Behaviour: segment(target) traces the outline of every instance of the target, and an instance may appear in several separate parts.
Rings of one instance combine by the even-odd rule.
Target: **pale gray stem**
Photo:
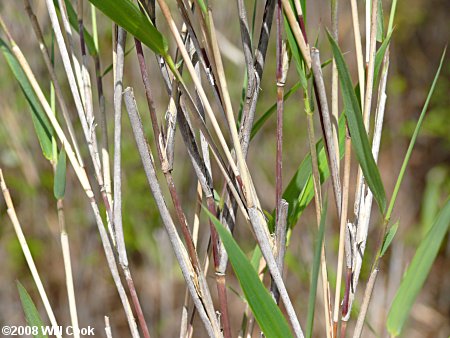
[[[140,337],[136,322],[125,290],[122,284],[113,250],[103,223],[98,206],[93,197],[90,200],[91,207],[94,213],[95,218],[97,226],[99,231],[105,254],[108,264],[112,276],[120,297],[123,306],[127,317],[128,322],[133,338],[137,338]]]
[[[179,236],[174,223],[165,202],[155,171],[153,158],[145,138],[142,123],[140,119],[133,93],[132,88],[127,88],[124,93],[125,102],[136,142],[149,185],[153,195],[174,251],[186,282],[192,298],[202,320],[208,333],[212,337],[221,337],[218,321],[215,314],[211,315],[210,303],[212,305],[211,297],[207,286],[202,278],[202,274],[194,270],[183,244]],[[199,285],[203,283],[203,287]]]
[[[304,337],[301,327],[286,288],[282,279],[281,274],[274,256],[272,250],[269,240],[264,229],[268,225],[262,223],[261,212],[255,207],[253,207],[248,209],[249,216],[254,233],[270,272],[276,286],[279,291],[281,299],[285,307],[288,316],[296,337]]]
[[[282,273],[284,268],[284,258],[286,251],[286,241],[287,219],[288,208],[289,204],[286,200],[282,199],[277,209],[277,221],[275,225],[275,241],[273,250],[279,271]],[[271,285],[271,294],[278,304],[280,296],[278,290],[275,285],[272,278]]]
[[[322,74],[319,50],[315,48],[311,48],[311,55],[312,67],[318,95],[320,103],[322,109],[323,125],[325,132],[326,145],[328,149],[327,153],[329,159],[329,163],[335,200],[338,212],[339,218],[341,214],[341,188],[339,174],[338,163],[339,159],[336,154],[335,144],[333,140],[332,125],[326,96],[326,92]]]
[[[121,187],[122,181],[121,158],[121,129],[122,107],[123,78],[124,58],[126,38],[127,33],[122,27],[118,27],[118,36],[116,58],[114,93],[114,157],[113,174],[114,178],[113,195],[113,205],[114,231],[119,259],[119,263],[124,267],[128,267],[128,260],[125,245],[122,223],[122,196]]]

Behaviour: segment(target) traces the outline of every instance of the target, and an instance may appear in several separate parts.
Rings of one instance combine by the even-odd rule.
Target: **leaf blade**
[[[47,336],[43,334],[42,329],[44,325],[41,318],[39,313],[36,308],[36,307],[27,291],[19,281],[17,281],[17,287],[22,305],[28,325],[31,327],[38,327],[38,331],[39,331],[37,335],[32,335],[36,338],[46,338]]]
[[[247,301],[261,329],[264,333],[266,337],[293,337],[286,320],[278,307],[273,300],[269,293],[260,280],[257,273],[247,258],[226,228],[205,208],[203,208],[213,223],[217,230],[228,254],[233,269],[238,279]]]
[[[30,107],[32,120],[43,154],[46,159],[51,160],[53,155],[52,150],[52,141],[53,129],[34,92],[31,85],[17,60],[6,43],[0,37],[0,48],[14,76],[18,82],[25,97]]]
[[[166,57],[168,50],[168,46],[164,37],[149,20],[145,14],[140,11],[138,7],[128,0],[116,0],[112,1],[98,0],[89,0],[92,4],[117,24],[126,30],[137,38],[156,53]]]
[[[61,199],[63,198],[65,194],[66,184],[66,154],[65,149],[63,146],[58,156],[55,173],[54,182],[54,195],[57,200]]]
[[[430,230],[425,237],[419,246],[395,296],[387,318],[387,328],[390,334],[397,337],[401,332],[404,324],[408,317],[411,308],[429,273],[433,263],[436,257],[442,242],[449,228],[450,222],[450,200],[447,200],[446,204],[439,214]]]
[[[336,64],[341,85],[341,90],[343,98],[345,110],[345,114],[352,139],[352,144],[366,181],[376,200],[380,210],[384,214],[386,207],[386,198],[383,183],[371,150],[366,130],[363,123],[361,110],[353,86],[346,63],[345,62],[342,53],[329,32],[327,31],[328,38],[331,45]]]

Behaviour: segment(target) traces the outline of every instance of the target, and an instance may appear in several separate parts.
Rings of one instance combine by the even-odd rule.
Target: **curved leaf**
[[[229,232],[205,207],[205,211],[211,219],[217,230],[227,252],[234,271],[238,279],[247,301],[264,335],[269,338],[274,338],[281,337],[286,338],[293,337],[285,318],[269,293],[260,280],[257,273],[248,259]]]
[[[404,324],[408,317],[411,308],[416,298],[423,286],[438,252],[444,238],[449,228],[450,222],[450,200],[447,200],[446,204],[439,214],[433,225],[419,246],[396,294],[389,312],[387,322],[387,329],[392,336],[398,336],[401,332]]]
[[[39,333],[33,336],[36,338],[41,338],[48,337],[41,331],[44,325],[37,309],[28,293],[21,283],[17,280],[17,286],[20,298],[27,322],[30,327],[38,327]]]
[[[360,106],[354,90],[349,71],[339,48],[329,32],[327,31],[328,38],[330,42],[338,71],[345,110],[345,115],[347,120],[350,133],[352,140],[352,144],[366,181],[374,196],[383,215],[386,208],[386,199],[384,187],[375,161],[373,157],[367,134],[364,126]]]
[[[0,38],[0,48],[9,66],[20,86],[28,102],[32,112],[31,116],[38,139],[44,156],[48,160],[52,160],[52,141],[53,129],[35,94],[31,86],[20,65],[5,42]]]
[[[166,57],[168,50],[168,46],[166,40],[150,21],[146,15],[140,11],[138,7],[128,0],[89,0],[91,3],[117,24],[133,35],[156,53]]]

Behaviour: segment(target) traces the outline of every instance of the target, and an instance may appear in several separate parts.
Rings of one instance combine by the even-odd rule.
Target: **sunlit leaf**
[[[373,157],[367,134],[363,122],[361,110],[353,86],[348,69],[341,52],[339,48],[329,32],[327,32],[328,36],[333,52],[335,59],[341,85],[341,90],[343,98],[345,114],[348,124],[349,130],[352,140],[352,144],[366,181],[374,196],[383,215],[386,208],[386,200],[384,188],[377,165]]]
[[[212,221],[218,232],[229,257],[229,259],[243,291],[246,299],[262,331],[266,337],[271,337],[275,338],[280,337],[293,337],[286,320],[280,310],[259,278],[257,273],[244,253],[238,245],[228,230],[205,208],[204,209]]]

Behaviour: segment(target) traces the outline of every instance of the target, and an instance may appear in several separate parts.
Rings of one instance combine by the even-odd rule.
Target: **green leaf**
[[[388,34],[379,48],[376,53],[375,59],[374,72],[374,87],[378,82],[380,74],[380,70],[386,51],[388,46],[389,46],[392,34],[392,31],[388,33]]]
[[[296,40],[294,36],[293,32],[287,19],[284,16],[284,24],[289,48],[292,54],[292,57],[295,62],[296,69],[300,79],[300,84],[305,91],[307,88],[306,71],[305,73],[304,61]]]
[[[311,277],[311,285],[309,295],[307,322],[306,337],[311,338],[313,329],[314,319],[315,305],[317,289],[319,271],[321,258],[322,246],[324,235],[325,222],[327,213],[327,204],[326,202],[322,210],[320,222],[319,229],[315,242],[315,246],[313,264],[312,272]],[[327,201],[326,197],[325,201]]]
[[[168,46],[166,41],[162,34],[157,30],[144,13],[141,12],[138,7],[129,0],[89,0],[91,3],[117,24],[129,32],[156,53],[162,55],[163,57],[167,56],[168,50]]]
[[[383,242],[380,253],[380,257],[384,256],[384,255],[389,247],[397,231],[399,223],[399,221],[397,221],[394,225],[390,227],[386,234],[384,239]]]
[[[442,242],[448,230],[450,223],[450,200],[447,200],[446,204],[439,214],[433,225],[419,246],[395,296],[387,318],[387,329],[392,336],[399,336],[413,304],[423,286],[438,252]]]
[[[383,11],[382,0],[378,0],[377,22],[377,29],[376,40],[379,42],[383,42],[384,32],[384,16]]]
[[[58,159],[56,166],[54,181],[54,195],[56,199],[61,199],[64,197],[66,185],[66,154],[64,146],[63,146],[59,154]]]
[[[30,327],[38,327],[39,334],[33,335],[36,338],[43,338],[48,336],[43,334],[42,329],[44,326],[39,313],[36,308],[31,298],[26,290],[21,283],[17,280],[17,286],[20,298],[25,315],[27,323]]]
[[[293,227],[297,222],[303,211],[312,200],[314,196],[314,191],[312,173],[311,155],[308,153],[303,160],[283,193],[283,198],[289,203],[288,218],[288,227]],[[323,144],[323,140],[321,138],[316,144],[319,171],[321,184],[329,177],[329,171],[326,154]],[[344,153],[345,135],[345,120],[342,114],[339,120],[339,144],[341,159]],[[273,223],[269,223],[269,227],[273,228]]]
[[[0,48],[9,66],[20,86],[28,102],[32,112],[31,116],[38,139],[44,156],[48,160],[52,160],[52,141],[53,129],[35,94],[27,78],[20,65],[5,42],[0,38]]]
[[[65,4],[70,25],[78,34],[79,32],[78,17],[76,12],[71,3],[70,0],[64,0]],[[83,28],[83,33],[84,39],[88,52],[92,56],[96,56],[98,53],[97,49],[95,45],[94,40],[92,36],[84,26]],[[53,0],[54,4],[58,11],[60,11],[59,4],[57,0]]]
[[[442,68],[443,63],[445,59],[446,52],[446,48],[445,48],[442,55],[438,69],[436,73],[421,113],[408,147],[408,149],[402,164],[394,189],[385,218],[387,220],[389,220],[402,182],[408,163],[410,158],[424,118],[438,79]]]
[[[204,15],[207,15],[207,6],[205,2],[203,1],[205,0],[197,0],[197,2],[201,10]]]
[[[269,338],[286,337],[293,337],[285,318],[269,293],[260,280],[257,273],[246,256],[227,229],[204,207],[204,209],[212,221],[216,228],[227,252],[234,271],[238,279],[247,301],[264,335]]]
[[[348,69],[341,52],[339,48],[329,32],[327,32],[329,41],[330,41],[335,59],[341,85],[341,89],[344,103],[345,113],[352,141],[353,148],[355,149],[356,156],[363,172],[365,180],[370,188],[377,202],[381,212],[384,214],[386,207],[386,200],[384,188],[377,166],[373,157],[367,134],[363,123],[361,111],[353,86]]]

